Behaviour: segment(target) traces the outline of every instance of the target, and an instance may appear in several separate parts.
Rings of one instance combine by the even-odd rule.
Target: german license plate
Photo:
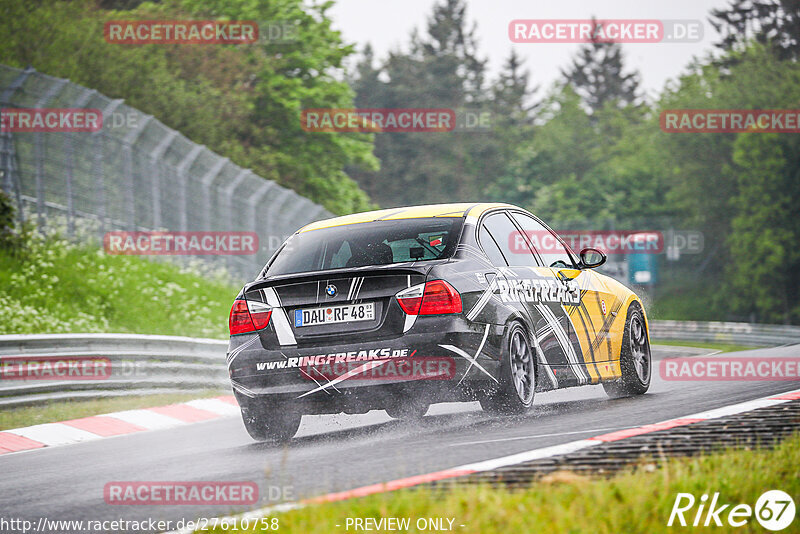
[[[300,327],[339,323],[361,321],[368,321],[374,319],[374,303],[331,306],[295,310],[294,321],[295,327]]]

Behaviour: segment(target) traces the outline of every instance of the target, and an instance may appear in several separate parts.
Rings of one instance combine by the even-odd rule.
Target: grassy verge
[[[151,261],[143,257],[107,255],[97,246],[74,245],[56,238],[44,239],[30,235],[19,249],[0,248],[0,334],[66,333],[71,332],[111,332],[176,335],[225,339],[227,335],[227,317],[238,288],[220,277],[204,277],[200,273],[171,263]]]
[[[348,518],[411,518],[409,532],[419,532],[415,524],[419,518],[451,518],[454,532],[482,534],[497,532],[597,533],[602,534],[696,531],[694,527],[666,526],[678,492],[691,493],[699,500],[701,494],[719,492],[719,505],[731,503],[721,517],[723,523],[733,505],[741,503],[754,507],[759,496],[767,490],[780,489],[797,498],[800,493],[800,436],[794,436],[774,450],[735,450],[704,457],[668,461],[664,467],[653,472],[644,469],[607,480],[586,478],[569,473],[552,474],[525,490],[512,491],[487,487],[458,487],[452,491],[436,492],[429,489],[409,489],[331,504],[317,505],[276,515],[282,532],[311,533],[344,533]],[[753,516],[743,528],[715,527],[699,530],[719,532],[765,532]],[[691,525],[697,510],[697,504],[685,515]],[[229,532],[218,527],[211,532]],[[252,527],[247,532],[262,532]],[[798,532],[790,527],[785,532]]]
[[[45,423],[62,421],[117,411],[154,407],[159,406],[222,395],[228,393],[223,391],[209,391],[175,394],[160,394],[79,401],[68,401],[35,406],[6,409],[0,410],[0,430],[5,430]]]
[[[653,339],[651,341],[653,345],[661,345],[678,346],[693,347],[709,349],[710,351],[717,350],[721,352],[733,352],[749,350],[754,350],[756,347],[741,345],[720,343],[708,342],[701,342],[678,340],[673,340]]]
[[[717,284],[712,284],[702,280],[695,280],[689,276],[685,276],[677,280],[663,282],[657,289],[655,296],[647,310],[649,319],[668,320],[716,321],[725,320],[726,313],[715,305],[714,296]]]

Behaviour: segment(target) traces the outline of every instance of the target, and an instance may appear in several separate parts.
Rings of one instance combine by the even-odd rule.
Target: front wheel
[[[612,397],[625,397],[644,394],[649,388],[652,371],[652,365],[649,341],[642,311],[638,304],[633,303],[628,311],[620,356],[621,378],[615,382],[603,383],[603,387],[608,395]]]
[[[536,361],[535,352],[531,347],[525,330],[520,324],[515,322],[509,328],[503,342],[503,351],[501,355],[500,378],[497,391],[480,399],[480,403],[485,412],[501,414],[516,414],[523,413],[532,406],[534,397]]]

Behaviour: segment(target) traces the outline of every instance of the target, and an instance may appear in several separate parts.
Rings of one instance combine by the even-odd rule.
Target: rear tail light
[[[418,315],[424,294],[425,284],[420,284],[401,291],[395,295],[400,306],[407,315]]]
[[[234,301],[229,318],[229,330],[231,335],[240,334],[263,329],[268,325],[272,312],[272,308],[261,302],[255,301],[247,301],[242,299],[238,299]]]
[[[426,283],[411,287],[396,294],[397,301],[406,314],[413,315],[429,315],[462,313],[462,303],[460,295],[450,284],[442,280],[434,280]]]
[[[248,306],[251,319],[256,330],[260,330],[264,328],[268,325],[272,311],[271,307],[261,302],[255,301],[248,301]]]

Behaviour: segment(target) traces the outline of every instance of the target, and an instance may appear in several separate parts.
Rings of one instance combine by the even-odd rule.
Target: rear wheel
[[[298,430],[303,414],[296,413],[279,406],[273,406],[269,408],[265,406],[243,397],[237,396],[240,404],[244,426],[252,438],[257,441],[288,442]]]
[[[535,352],[530,346],[526,332],[521,324],[514,322],[509,328],[503,342],[503,351],[501,355],[500,379],[497,391],[480,399],[481,406],[486,412],[502,414],[516,414],[523,413],[533,404],[535,381],[535,371],[536,363]]]
[[[401,420],[419,420],[423,418],[427,412],[430,404],[423,402],[413,402],[399,402],[397,405],[385,408],[385,410],[390,417]]]
[[[602,384],[606,392],[610,397],[625,397],[644,394],[649,388],[652,371],[652,365],[649,341],[642,311],[638,304],[634,303],[629,307],[620,356],[620,364],[622,376],[618,381]]]

